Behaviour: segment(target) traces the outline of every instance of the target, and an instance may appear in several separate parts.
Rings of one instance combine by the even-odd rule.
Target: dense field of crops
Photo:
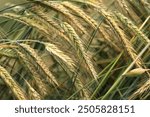
[[[131,99],[150,99],[150,17],[150,4],[148,0],[26,0],[25,2],[17,4],[8,4],[4,7],[0,9],[0,99],[21,99],[19,100],[34,99],[36,100],[41,99],[91,99],[110,100],[114,99],[118,100]]]

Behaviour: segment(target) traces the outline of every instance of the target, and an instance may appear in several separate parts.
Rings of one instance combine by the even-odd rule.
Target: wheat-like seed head
[[[70,19],[69,21],[73,22],[74,26],[77,26],[80,31],[78,32],[82,31],[80,32],[87,34],[86,30],[84,28],[80,23],[80,21],[79,23],[77,19],[76,21],[76,18],[68,12],[70,11],[68,10],[62,5],[58,3],[50,2],[51,1],[47,2],[49,1],[38,1],[39,3],[47,6],[51,8],[52,8],[60,13],[61,13],[66,16],[66,17]]]
[[[25,44],[20,44],[20,45],[26,52],[28,54],[34,59],[37,64],[41,69],[44,73],[46,75],[47,81],[55,86],[55,85],[58,86],[59,86],[59,85],[56,79],[53,75],[49,70],[45,64],[42,60],[37,54],[34,50],[35,49],[33,49],[29,46]]]
[[[130,13],[128,7],[125,2],[124,0],[117,0],[118,3],[121,8],[122,6],[122,10],[124,10],[128,15]]]
[[[78,7],[74,5],[69,2],[65,2],[67,1],[63,2],[62,1],[62,5],[63,5],[68,8],[72,10],[72,11],[76,13],[81,17],[95,29],[96,29],[97,26],[97,22],[83,11],[83,10]]]
[[[150,92],[150,79],[149,79],[141,86],[140,87],[140,88],[132,94],[129,98],[130,99],[135,99],[139,97],[141,97],[142,100],[142,95],[146,94]]]
[[[97,74],[91,61],[89,57],[85,51],[84,47],[81,41],[81,40],[74,30],[68,23],[64,22],[62,25],[64,29],[67,33],[72,41],[72,45],[76,50],[78,54],[78,56],[82,59],[80,60],[84,59],[92,75],[95,80],[97,80]]]
[[[12,49],[8,48],[0,48],[0,56],[4,56],[12,58],[17,58],[16,54]]]
[[[120,13],[116,13],[116,14],[118,17],[123,23],[124,24],[132,30],[137,34],[138,34],[138,36],[142,37],[143,41],[147,43],[150,42],[150,41],[146,35],[141,31],[140,31],[138,27],[131,22],[133,21],[131,21],[126,17]]]
[[[78,14],[83,20],[89,24],[96,30],[98,28],[98,30],[102,36],[103,36],[106,41],[108,41],[107,45],[108,44],[110,45],[113,46],[114,49],[118,51],[120,50],[114,43],[113,44],[111,39],[110,41],[110,38],[106,32],[102,29],[102,25],[101,27],[98,27],[99,26],[97,22],[83,11],[82,9],[74,5],[69,2],[65,2],[67,1],[63,2],[62,1],[62,5],[63,5],[68,8],[72,10],[74,12]]]
[[[18,15],[11,13],[3,13],[5,14],[1,14],[0,17],[4,17],[15,20],[26,25],[34,28],[38,30],[36,31],[39,31],[42,35],[46,37],[48,41],[50,39],[51,35],[50,35],[48,30],[47,27],[44,26],[38,23],[40,22],[34,19],[31,19],[25,16],[26,17],[20,16],[22,15]]]
[[[1,39],[6,38],[6,34],[4,30],[0,27],[0,38],[3,38]]]
[[[25,80],[25,82],[28,88],[28,95],[29,99],[34,100],[40,100],[41,98],[39,93],[37,93],[37,91],[28,83],[29,82]]]
[[[43,12],[39,9],[42,7],[39,7],[35,8],[31,11],[33,12],[44,20],[43,21],[42,23],[44,23],[50,27],[52,26],[51,31],[53,28],[54,32],[56,32],[57,35],[63,38],[69,43],[70,41],[66,35],[65,36],[64,31],[57,22],[52,19],[49,15],[50,14],[45,13],[47,12]],[[45,21],[47,22],[47,24],[45,23]]]
[[[99,11],[104,15],[110,24],[110,26],[111,24],[117,33],[119,37],[120,41],[124,42],[123,43],[124,48],[128,53],[132,59],[133,61],[137,56],[136,52],[132,46],[132,45],[129,40],[130,39],[127,39],[123,31],[121,30],[116,22],[112,17],[112,15],[103,10]],[[137,67],[141,67],[142,63],[140,59],[139,58],[136,62]]]
[[[83,89],[80,91],[80,98],[83,99],[87,100],[90,99],[90,94],[88,90],[86,89],[88,88],[83,88],[84,85],[81,80],[80,76],[77,76],[75,83],[75,86],[77,90]]]
[[[1,66],[0,67],[0,76],[7,85],[12,91],[15,96],[15,98],[19,99],[20,100],[26,100],[27,99],[25,94],[23,90],[16,82],[16,81],[13,80],[13,79],[7,71],[6,69]]]
[[[60,60],[62,60],[65,64],[66,65],[69,67],[67,68],[71,70],[70,71],[74,72],[75,70],[75,63],[74,62],[69,56],[65,55],[66,54],[53,44],[47,43],[45,43],[45,44],[47,51],[49,51],[51,55],[52,53],[52,55],[57,57],[60,58]]]
[[[21,53],[20,51],[16,50],[17,53],[20,59],[19,59],[22,65],[26,68],[27,72],[28,72],[32,75],[31,76],[33,79],[34,85],[33,83],[34,86],[32,87],[36,87],[37,93],[38,91],[43,98],[46,94],[47,96],[48,90],[48,89],[45,82],[44,81],[43,76],[38,73],[37,68],[32,64],[32,60],[28,58],[26,54]]]

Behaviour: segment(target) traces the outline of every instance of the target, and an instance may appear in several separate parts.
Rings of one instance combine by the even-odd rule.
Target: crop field
[[[3,100],[146,100],[150,99],[150,0],[25,0],[21,2],[2,2],[0,9],[0,99]]]

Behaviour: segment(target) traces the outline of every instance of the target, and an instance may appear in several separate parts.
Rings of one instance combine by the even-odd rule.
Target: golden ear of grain
[[[103,10],[99,10],[100,13],[103,14],[104,18],[105,17],[112,27],[116,32],[118,35],[118,37],[119,41],[123,43],[123,46],[126,51],[129,55],[132,60],[136,60],[135,59],[137,56],[136,52],[129,40],[125,35],[123,30],[119,28],[119,27],[115,19],[113,14],[110,13]],[[136,64],[137,67],[141,67],[142,66],[142,62],[141,59],[138,59],[135,64]]]
[[[98,28],[99,31],[106,41],[108,41],[108,43],[106,43],[114,47],[114,49],[118,51],[119,50],[118,46],[111,42],[114,42],[111,40],[110,39],[108,35],[102,28],[102,25],[101,27],[97,27],[99,26],[97,22],[91,17],[85,13],[82,9],[76,6],[69,2],[65,1],[61,3],[63,4],[61,5],[63,5],[68,8],[72,10],[72,11],[76,13],[86,22],[90,25],[96,30]]]
[[[123,0],[117,0],[117,1],[119,5],[122,9],[123,10],[128,14],[130,13],[127,5],[126,6],[126,2]]]
[[[47,14],[49,13],[44,11],[46,9],[41,7],[42,6],[37,6],[35,7],[31,10],[34,14],[35,14],[43,19],[44,19],[44,21],[48,22],[50,25],[61,32],[63,32],[63,31],[60,26],[59,23],[58,23],[54,20],[53,19],[50,15],[51,14]]]
[[[95,30],[97,26],[98,26],[96,21],[84,12],[83,10],[69,2],[65,1],[61,3],[63,4],[61,5],[63,5],[68,8],[71,9],[71,10],[79,15],[80,15],[80,17],[86,21],[88,23],[89,23]]]
[[[75,72],[75,64],[73,60],[71,58],[64,54],[65,53],[60,50],[54,45],[49,43],[45,43],[46,49],[53,55],[58,57],[67,65],[69,70],[73,73]],[[89,99],[90,95],[89,97],[89,93],[86,88],[83,88],[83,85],[84,86],[79,77],[78,77],[75,82],[75,88],[78,90],[82,88],[84,89],[81,90],[80,93],[80,98],[83,99]]]
[[[0,27],[0,37],[1,39],[6,38],[6,34],[4,30]]]
[[[24,16],[23,18],[23,16],[12,13],[2,13],[4,14],[0,14],[0,17],[3,17],[11,19],[17,21],[26,25],[34,28],[38,30],[37,31],[43,35],[45,37],[47,38],[45,39],[50,39],[47,37],[51,37],[51,35],[49,33],[49,29],[47,29],[47,26],[44,26],[38,23],[40,22],[34,19],[31,19],[27,17]]]
[[[143,74],[147,71],[150,70],[150,69],[149,69],[138,68],[134,69],[126,73],[125,76],[130,77],[138,76]]]
[[[68,9],[67,9],[62,5],[60,3],[48,1],[39,1],[36,3],[40,2],[40,4],[44,4],[42,5],[47,6],[55,10],[56,11],[57,11],[62,14],[66,17],[68,18],[66,19],[70,19],[68,20],[74,24],[74,26],[76,26],[80,33],[81,32],[85,34],[88,34],[86,30],[85,29],[77,19],[70,13]]]
[[[16,98],[20,100],[26,100],[27,99],[23,90],[22,88],[21,90],[21,88],[13,79],[7,71],[6,69],[1,66],[0,67],[0,76],[6,84],[12,91]]]
[[[143,84],[142,85],[142,86],[133,93],[129,98],[130,99],[135,99],[140,97],[140,99],[143,99],[143,97],[146,97],[144,96],[149,95],[150,89],[150,79],[149,79]]]
[[[134,33],[141,37],[142,37],[143,41],[147,43],[149,43],[150,41],[146,35],[141,31],[140,32],[139,28],[135,25],[134,24],[130,19],[126,17],[122,14],[120,13],[116,13],[116,15],[120,21],[133,31]]]
[[[11,49],[7,48],[9,49],[5,48],[0,48],[0,56],[4,56],[12,58],[17,58],[17,56],[15,52]]]
[[[49,43],[45,43],[46,49],[53,55],[58,57],[67,65],[69,70],[74,73],[75,71],[75,64],[73,60],[71,58],[64,54],[65,53],[60,50],[54,45]],[[80,98],[83,99],[89,99],[90,95],[89,97],[89,92],[87,91],[88,90],[82,87],[84,86],[79,77],[78,77],[75,82],[75,88],[78,90],[82,88],[83,88],[80,92]]]
[[[46,25],[44,24],[46,23],[41,22],[36,18],[32,18],[32,19],[25,16],[23,18],[23,16],[11,13],[2,13],[4,14],[0,14],[0,17],[4,17],[15,20],[22,23],[26,25],[34,28],[41,34],[46,38],[44,39],[50,42],[52,42],[51,37],[52,35],[50,34],[50,30],[48,26]],[[63,31],[56,29],[56,23],[52,22],[49,17],[40,12],[39,14],[44,20],[49,21],[47,22],[54,26],[56,33],[64,39],[69,43],[70,43],[70,41],[66,35],[65,35]]]
[[[34,100],[41,100],[40,94],[38,94],[36,90],[28,83],[29,82],[25,80],[26,83],[28,88],[28,95],[29,99]]]
[[[82,60],[82,58],[85,62],[87,66],[90,71],[90,72],[95,80],[97,81],[97,74],[93,65],[90,59],[90,58],[86,52],[84,47],[80,38],[76,33],[74,29],[73,30],[72,25],[71,27],[68,23],[64,22],[62,25],[62,26],[70,38],[72,42],[72,46],[74,47],[76,51],[78,56],[79,56],[80,60]]]
[[[31,11],[38,16],[40,17],[37,17],[37,20],[42,20],[41,23],[46,25],[50,28],[49,31],[55,30],[53,31],[56,32],[58,36],[62,37],[64,39],[68,42],[70,42],[70,41],[66,35],[65,36],[64,31],[57,22],[53,20],[50,16],[51,15],[46,12],[42,11],[42,9],[39,5],[39,7],[36,7]]]
[[[42,60],[37,54],[34,50],[35,49],[33,49],[28,45],[24,44],[20,44],[21,48],[25,51],[26,54],[30,55],[30,57],[34,60],[44,73],[46,76],[47,80],[49,83],[54,85],[55,87],[55,85],[58,86],[59,86],[59,85],[56,79],[51,72],[47,67],[43,61]]]
[[[43,98],[46,94],[47,96],[48,90],[48,89],[46,85],[46,82],[43,82],[46,80],[44,80],[42,75],[40,75],[40,74],[37,70],[35,66],[32,64],[31,65],[32,61],[30,64],[30,61],[27,56],[27,55],[24,54],[17,50],[16,51],[19,57],[19,60],[22,65],[27,71],[30,75],[31,73],[31,77],[33,77],[33,83],[34,81],[33,87],[36,87],[37,92],[39,92],[39,93]]]
[[[66,64],[64,65],[67,65],[68,69],[70,69],[70,71],[75,72],[75,64],[73,60],[62,51],[56,46],[53,44],[49,43],[45,43],[46,48],[49,53],[50,51],[50,55],[51,53],[52,55],[57,57],[62,61]]]
[[[76,81],[75,81],[75,87],[77,90],[81,90],[80,92],[80,98],[86,100],[90,99],[90,93],[87,88],[83,88],[84,86],[83,82],[81,81],[81,77],[80,76],[77,76]],[[82,90],[81,89],[82,89]]]

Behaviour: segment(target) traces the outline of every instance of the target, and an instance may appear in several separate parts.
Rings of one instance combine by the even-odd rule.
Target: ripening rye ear
[[[8,72],[4,67],[0,66],[0,78],[2,78],[2,79],[8,87],[9,87],[16,99],[22,100],[26,100],[27,99],[25,94],[23,90],[11,76]]]

